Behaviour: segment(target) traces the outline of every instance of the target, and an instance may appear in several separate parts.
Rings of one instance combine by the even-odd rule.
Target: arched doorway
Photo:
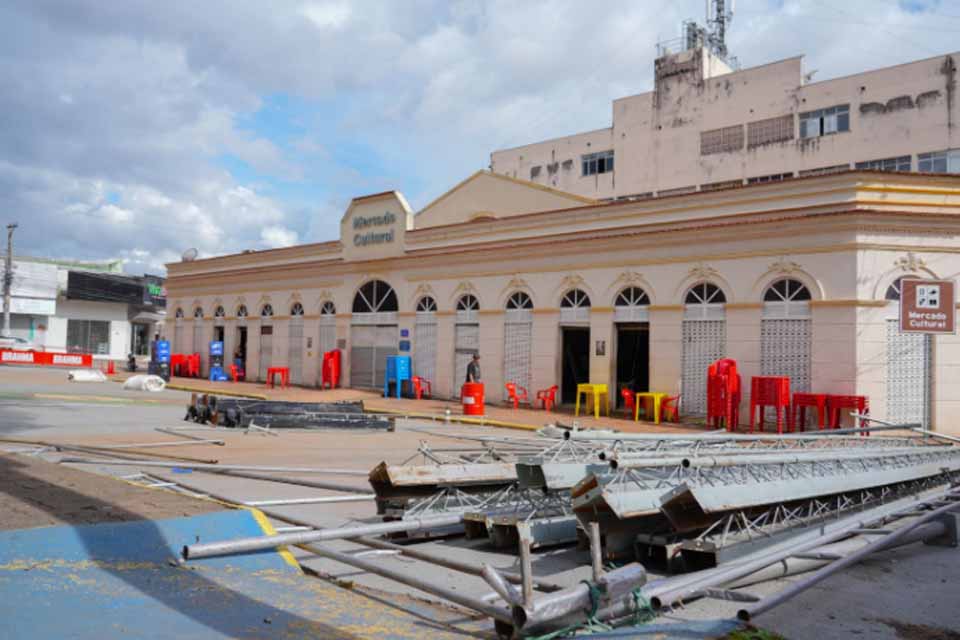
[[[560,390],[562,403],[575,403],[577,384],[589,382],[590,341],[590,315],[591,302],[589,296],[581,289],[572,289],[564,294],[560,302],[561,362]]]
[[[530,388],[532,376],[531,370],[533,310],[533,303],[528,294],[522,291],[517,291],[509,296],[506,303],[504,334],[504,382],[512,382],[525,388],[532,393]],[[506,393],[504,389],[504,396],[506,400]]]
[[[172,352],[182,354],[188,352],[188,346],[186,343],[186,327],[183,308],[178,307],[175,312],[174,341]]]
[[[247,324],[248,308],[243,304],[238,304],[236,311],[236,346],[233,354],[229,354],[234,364],[238,364],[235,360],[239,360],[239,366],[249,379],[250,374],[247,370],[248,329]]]
[[[700,416],[706,415],[707,405],[707,372],[710,364],[726,355],[725,293],[716,285],[709,282],[702,282],[690,287],[684,298],[684,318],[682,324],[682,342],[681,365],[682,397],[683,410],[686,414]]]
[[[452,397],[457,397],[466,377],[466,370],[474,354],[479,353],[479,311],[480,307],[478,299],[473,294],[466,294],[457,299],[454,332],[454,351],[453,382],[450,393]]]
[[[295,302],[291,305],[288,332],[288,366],[290,373],[290,380],[292,384],[303,385],[303,369],[304,337],[304,308],[300,302]]]
[[[801,282],[795,279],[783,278],[772,283],[764,290],[761,329],[761,374],[767,376],[790,376],[791,393],[811,391],[812,333],[812,323],[810,305],[811,295],[808,288]],[[770,416],[774,416],[774,411],[770,409]],[[812,411],[808,417],[812,419]]]
[[[266,381],[267,370],[273,365],[272,357],[273,353],[272,341],[273,343],[273,320],[274,312],[271,304],[267,303],[261,307],[260,314],[261,318],[260,329],[258,379],[260,381]]]
[[[194,319],[193,324],[192,347],[191,353],[197,353],[201,354],[205,352],[203,341],[204,313],[202,307],[198,306],[194,308],[193,317]]]
[[[614,320],[616,332],[616,341],[615,345],[617,393],[614,402],[619,406],[623,402],[619,390],[626,388],[634,392],[649,391],[649,312],[650,298],[645,290],[637,286],[627,286],[619,292],[614,302]]]
[[[426,379],[432,383],[436,381],[437,339],[437,305],[435,299],[430,296],[424,296],[418,300],[416,307],[416,316],[414,330],[414,343],[413,374]]]
[[[886,420],[896,423],[919,423],[928,427],[931,419],[931,391],[933,384],[932,355],[933,341],[931,335],[900,332],[899,305],[903,276],[889,286],[885,295],[887,302],[886,337],[886,406]]]
[[[398,337],[398,303],[396,293],[390,285],[380,280],[366,282],[355,294],[352,307],[351,324],[351,386],[358,388],[382,388],[384,381],[387,356],[397,355]]]

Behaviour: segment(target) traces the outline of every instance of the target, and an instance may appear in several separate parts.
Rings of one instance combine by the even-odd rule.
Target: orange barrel
[[[463,415],[484,415],[484,385],[481,383],[464,383],[461,390],[461,396]]]

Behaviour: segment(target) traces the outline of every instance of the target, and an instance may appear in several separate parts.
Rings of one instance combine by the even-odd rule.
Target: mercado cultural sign
[[[956,334],[956,312],[955,285],[954,281],[909,279],[905,278],[901,280],[900,311],[900,331],[907,333],[948,334]]]
[[[374,244],[390,243],[394,241],[395,235],[394,229],[384,230],[378,230],[375,228],[388,227],[392,227],[396,222],[396,217],[393,213],[387,212],[382,215],[366,216],[357,216],[353,217],[352,222],[353,229],[357,231],[373,227],[374,230],[358,233],[354,237],[354,246],[364,246]]]

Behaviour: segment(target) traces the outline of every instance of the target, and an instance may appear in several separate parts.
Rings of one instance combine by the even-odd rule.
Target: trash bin
[[[463,415],[484,415],[484,387],[483,383],[464,383],[461,390],[461,396]]]

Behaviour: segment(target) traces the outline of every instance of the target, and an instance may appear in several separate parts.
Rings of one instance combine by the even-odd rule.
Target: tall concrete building
[[[950,54],[819,82],[811,82],[800,56],[737,71],[712,47],[702,45],[675,52],[666,52],[655,61],[653,91],[614,100],[610,127],[492,152],[491,171],[600,200],[637,199],[719,189],[855,169],[960,173],[960,101],[957,94],[957,70],[960,54]]]

